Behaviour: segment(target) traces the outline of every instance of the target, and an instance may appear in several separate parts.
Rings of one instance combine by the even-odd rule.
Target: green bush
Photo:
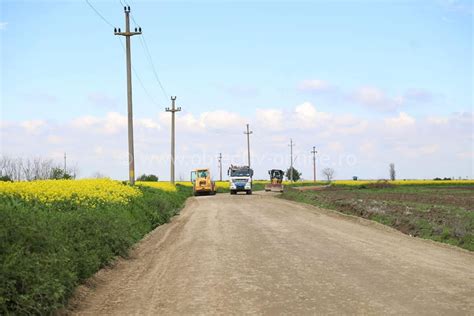
[[[159,180],[157,176],[152,174],[148,175],[144,174],[137,178],[137,181],[148,181],[155,182]]]
[[[0,197],[0,263],[1,267],[0,278],[0,314],[51,314],[56,309],[64,305],[76,286],[111,261],[114,257],[126,255],[129,248],[155,227],[168,221],[182,206],[186,198],[192,194],[190,188],[178,186],[177,192],[167,192],[147,187],[138,187],[143,192],[143,196],[134,200],[127,206],[103,205],[95,209],[77,208],[65,208],[69,203],[55,205],[49,208],[24,203],[20,200],[8,199]]]

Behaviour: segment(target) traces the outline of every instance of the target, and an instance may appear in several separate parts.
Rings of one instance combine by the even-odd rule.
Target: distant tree
[[[331,168],[327,167],[322,170],[322,175],[326,178],[327,182],[331,182],[334,176],[335,172],[333,168]]]
[[[96,172],[92,175],[92,178],[97,179],[102,179],[107,178],[109,177],[104,174],[98,171]]]
[[[286,175],[287,179],[291,181],[296,181],[300,180],[302,173],[301,173],[293,167],[287,168]],[[291,171],[292,169],[293,168],[293,172]],[[293,177],[292,179],[290,178]]]
[[[395,164],[394,163],[390,163],[389,166],[389,167],[390,178],[393,182],[396,178]]]
[[[62,179],[72,179],[72,177],[68,172],[63,169],[59,167],[54,167],[53,169],[52,167],[50,179],[57,179],[55,180]]]
[[[152,174],[148,175],[144,174],[137,178],[137,181],[145,181],[154,182],[158,181],[158,177],[155,175]]]
[[[4,181],[13,182],[13,180],[7,175],[3,175],[5,176],[0,176],[0,181]]]

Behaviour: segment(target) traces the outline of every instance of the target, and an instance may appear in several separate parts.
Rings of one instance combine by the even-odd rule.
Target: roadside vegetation
[[[405,181],[366,181],[339,181],[328,187],[306,185],[302,184],[290,187],[282,194],[280,198],[306,203],[373,220],[395,228],[409,235],[451,244],[474,252],[474,181],[461,180],[457,181],[429,181],[419,180]]]
[[[187,197],[191,195],[191,188],[179,185],[170,190],[159,189],[142,185],[131,187],[116,181],[102,179],[100,180],[50,180],[26,182],[0,182],[0,314],[50,314],[64,305],[76,286],[113,260],[116,256],[126,256],[129,248],[158,225],[168,222],[171,217],[179,211]]]

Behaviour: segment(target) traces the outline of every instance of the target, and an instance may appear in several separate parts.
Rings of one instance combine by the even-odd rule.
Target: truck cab
[[[252,194],[252,183],[253,171],[250,167],[246,166],[235,166],[231,165],[228,170],[230,194],[235,194],[238,192],[246,192],[246,194]]]

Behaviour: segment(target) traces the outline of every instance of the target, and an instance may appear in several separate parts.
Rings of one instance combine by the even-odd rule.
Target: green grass
[[[127,206],[107,205],[92,209],[80,208],[68,209],[60,204],[49,208],[28,204],[16,199],[0,198],[0,310],[0,314],[50,314],[65,304],[75,288],[81,282],[109,263],[117,256],[126,256],[130,247],[158,225],[168,222],[171,217],[179,211],[187,197],[192,193],[190,188],[179,186],[177,192],[170,192],[144,187],[138,187],[143,192],[143,196],[134,200]]]

